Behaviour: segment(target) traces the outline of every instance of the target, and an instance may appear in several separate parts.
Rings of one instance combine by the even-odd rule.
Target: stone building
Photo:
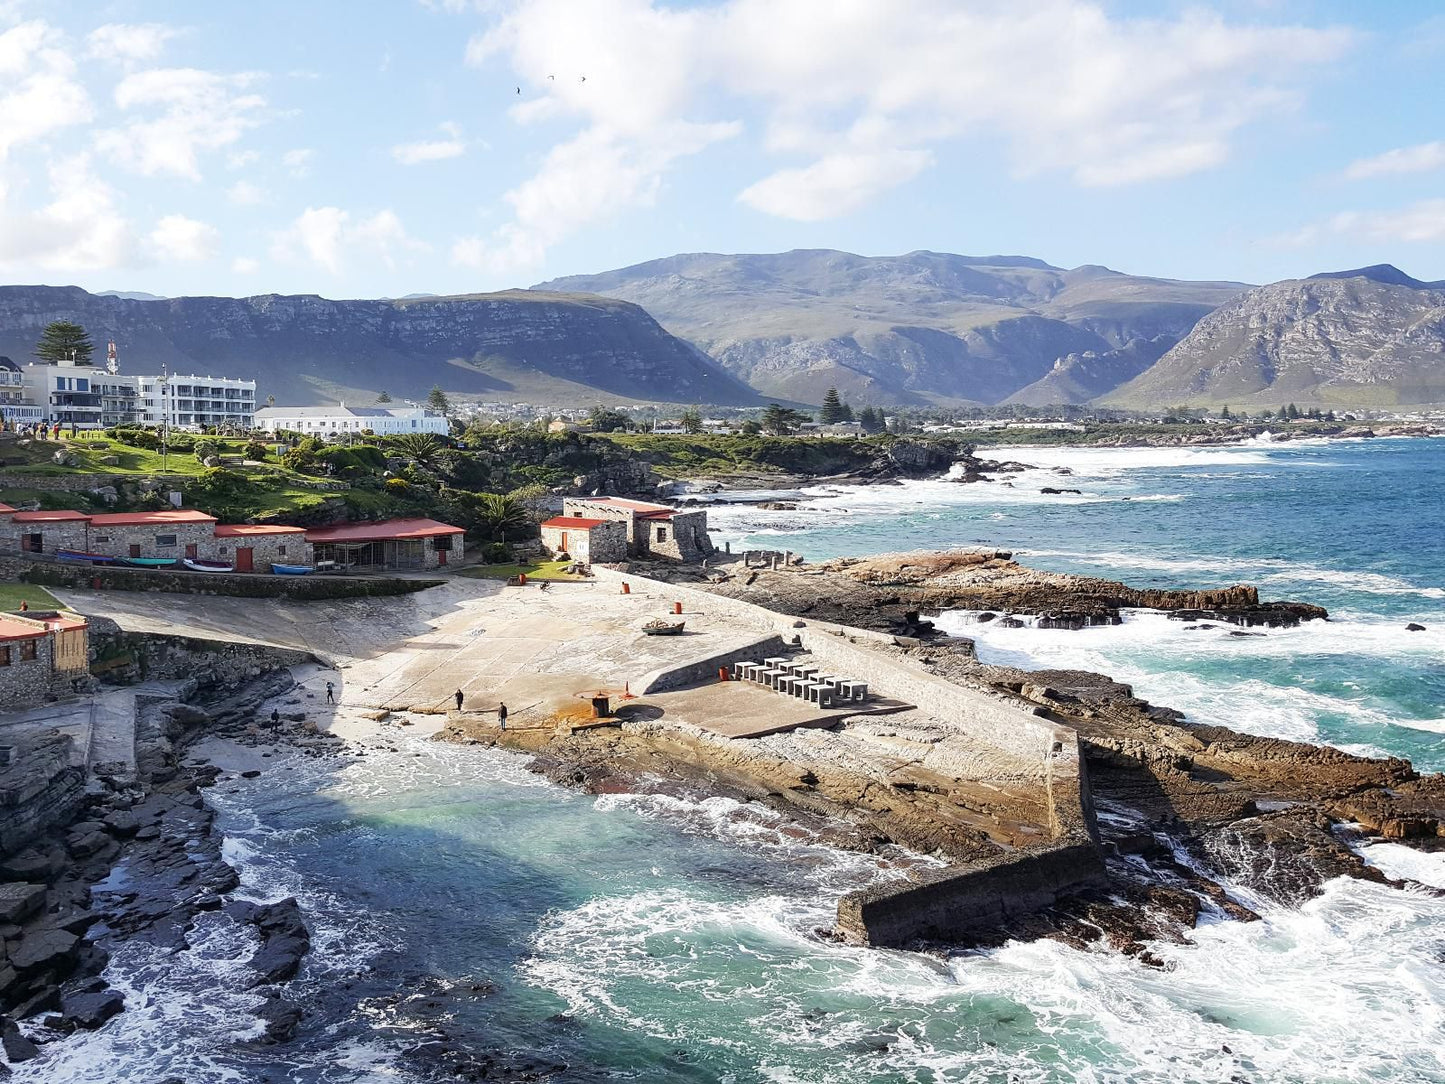
[[[86,551],[90,517],[84,513],[73,511],[45,511],[11,512],[5,518],[8,522],[6,551],[39,554],[52,554],[61,550]]]
[[[626,527],[621,519],[600,519],[572,516],[558,516],[540,524],[542,545],[554,559],[565,555],[575,561],[586,564],[625,561],[628,555],[628,543]]]
[[[88,542],[85,551],[125,558],[199,558],[211,545],[217,524],[216,518],[194,509],[170,509],[165,511],[97,514],[89,517]]]
[[[634,556],[685,562],[701,562],[715,551],[707,531],[707,514],[705,509],[682,511],[667,506],[613,497],[569,497],[564,499],[563,516],[618,521],[625,525],[629,553]]]
[[[0,709],[17,709],[83,689],[88,682],[88,625],[84,618],[71,613],[51,611],[0,615]]]
[[[343,524],[308,530],[305,536],[313,546],[316,562],[334,562],[338,569],[426,570],[445,566],[463,556],[464,529],[424,518],[410,518],[385,521]]]
[[[201,552],[203,557],[232,564],[237,572],[271,572],[273,564],[314,565],[314,549],[303,528],[290,526],[263,524],[216,525],[209,548]]]

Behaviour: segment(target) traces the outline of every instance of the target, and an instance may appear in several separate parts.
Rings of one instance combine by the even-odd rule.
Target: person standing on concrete
[[[272,727],[278,727],[280,722],[279,709],[273,708],[270,719]]]
[[[499,725],[501,730],[505,732],[508,715],[508,709],[505,703],[500,703],[498,710]]]
[[[459,712],[463,711],[464,695],[461,689],[457,689],[454,695],[456,706],[456,710]]]
[[[325,686],[326,698],[326,703],[331,704],[335,703],[334,696],[334,686],[332,682],[328,681]]]

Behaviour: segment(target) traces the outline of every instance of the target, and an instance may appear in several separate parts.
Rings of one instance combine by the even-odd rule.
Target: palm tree
[[[427,433],[404,433],[393,438],[393,447],[405,457],[410,459],[418,465],[426,467],[432,466],[436,457],[443,448],[443,444],[435,435]]]
[[[490,538],[498,538],[509,532],[523,529],[529,523],[529,517],[526,509],[520,500],[509,494],[479,493],[478,527]]]

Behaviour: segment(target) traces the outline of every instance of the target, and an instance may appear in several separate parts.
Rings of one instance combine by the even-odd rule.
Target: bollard
[[[527,575],[524,573],[519,573],[519,585],[525,586],[527,582]]]
[[[627,582],[622,582],[622,588],[621,593],[625,595],[630,594],[630,584]]]
[[[726,682],[730,680],[729,669],[725,666],[721,666],[718,671],[718,678],[720,682]]]
[[[682,602],[673,602],[673,615],[682,615]]]

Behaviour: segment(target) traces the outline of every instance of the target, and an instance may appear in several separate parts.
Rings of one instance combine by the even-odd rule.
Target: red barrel
[[[626,582],[622,582],[622,594],[630,594],[630,584]]]
[[[673,611],[674,615],[681,615],[683,611],[682,610],[682,603],[678,602],[674,602],[673,607]]]

